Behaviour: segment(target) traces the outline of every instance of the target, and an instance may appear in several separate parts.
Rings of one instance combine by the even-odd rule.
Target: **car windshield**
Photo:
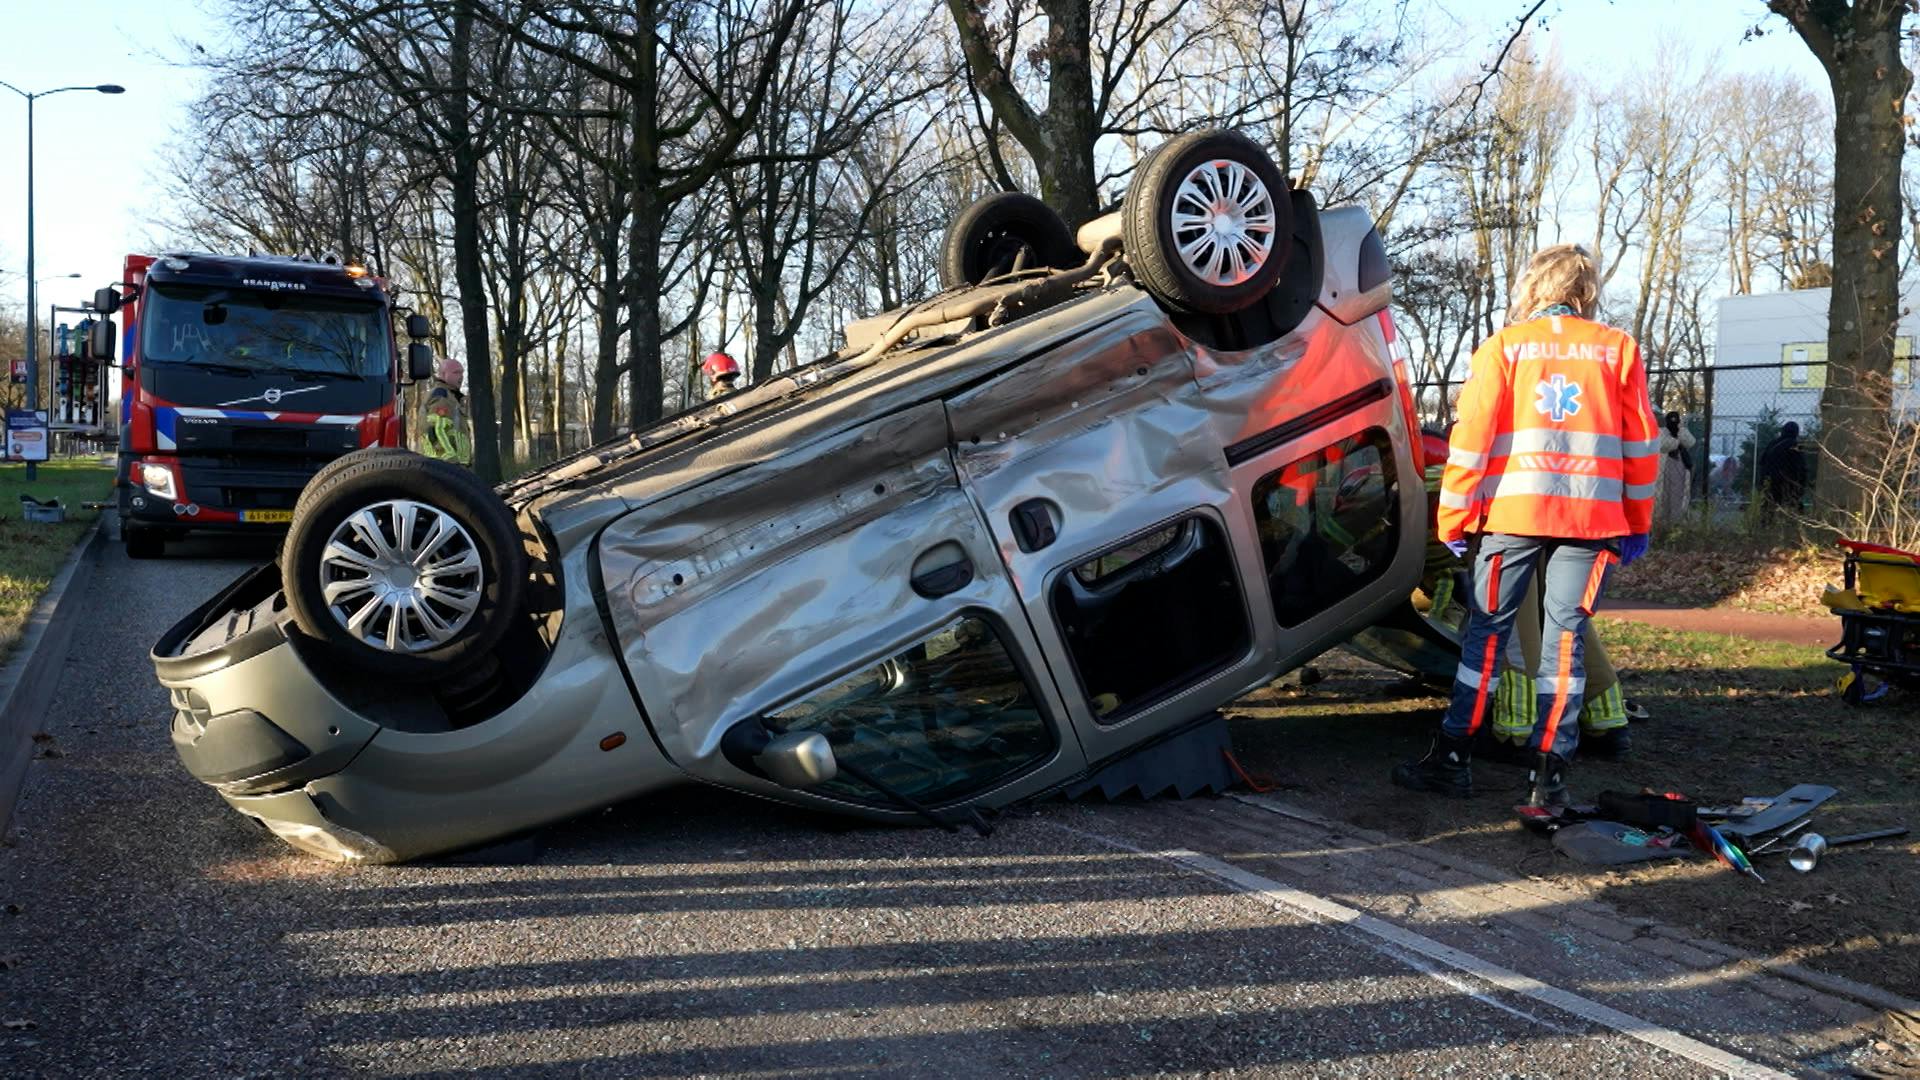
[[[384,308],[377,303],[305,295],[179,285],[152,286],[145,292],[141,349],[142,362],[333,374],[356,377],[385,377],[392,363]]]

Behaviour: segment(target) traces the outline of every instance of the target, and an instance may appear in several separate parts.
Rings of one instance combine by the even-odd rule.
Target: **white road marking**
[[[1525,1021],[1562,1035],[1573,1036],[1579,1034],[1574,1029],[1558,1024],[1504,1002],[1488,993],[1467,979],[1453,974],[1419,955],[1399,948],[1386,941],[1369,942],[1376,950],[1437,981],[1488,1006],[1507,1013]]]
[[[1275,881],[1206,855],[1183,849],[1147,850],[1120,839],[1050,822],[1054,827],[1107,846],[1178,865],[1276,905],[1321,921],[1339,924],[1378,940],[1374,948],[1405,963],[1405,952],[1427,958],[1515,994],[1523,996],[1695,1062],[1724,1075],[1757,1080],[1789,1080],[1789,1075],[1574,993],[1567,991],[1340,903]],[[1503,1010],[1523,1016],[1527,1015],[1502,1005]],[[1472,993],[1477,1000],[1487,1001],[1482,994]]]

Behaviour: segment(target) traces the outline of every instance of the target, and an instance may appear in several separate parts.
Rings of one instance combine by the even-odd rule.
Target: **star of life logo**
[[[1536,411],[1557,423],[1565,421],[1569,417],[1578,414],[1581,409],[1580,399],[1583,390],[1578,382],[1570,382],[1564,375],[1556,374],[1549,380],[1541,380],[1536,387],[1537,399],[1535,405]]]

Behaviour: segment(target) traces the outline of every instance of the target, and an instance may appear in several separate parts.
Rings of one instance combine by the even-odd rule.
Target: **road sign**
[[[5,434],[6,456],[11,460],[34,462],[47,462],[50,442],[47,411],[11,408],[6,411]]]

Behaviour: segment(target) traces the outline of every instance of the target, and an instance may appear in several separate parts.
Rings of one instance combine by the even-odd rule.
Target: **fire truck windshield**
[[[385,378],[393,363],[385,309],[377,303],[310,295],[168,284],[148,286],[142,297],[140,362],[268,371],[290,371],[355,378]]]

